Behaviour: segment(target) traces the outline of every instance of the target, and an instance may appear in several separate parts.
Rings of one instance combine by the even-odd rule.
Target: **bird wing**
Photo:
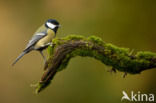
[[[45,32],[39,32],[41,33],[36,33],[31,39],[27,45],[24,51],[27,50],[35,45],[37,42],[38,41],[47,35],[47,33]]]
[[[42,25],[35,31],[34,35],[37,33],[43,32],[47,29],[44,24]]]
[[[47,35],[46,31],[47,33],[47,30],[43,24],[39,29],[36,30],[38,31],[36,31],[31,39],[24,50],[16,59],[13,63],[12,65],[16,64],[17,61],[21,59],[19,58],[22,58],[26,53],[30,52],[33,48],[33,47],[36,43],[38,41],[42,38]]]
[[[33,47],[36,43],[38,41],[42,38],[47,35],[46,31],[48,30],[46,29],[45,25],[41,25],[36,31],[33,36],[29,41],[25,49],[23,50],[25,51],[29,51],[29,49],[33,49],[30,47]]]

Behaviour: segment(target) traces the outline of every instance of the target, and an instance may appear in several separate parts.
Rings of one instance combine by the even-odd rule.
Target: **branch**
[[[145,70],[150,69],[156,67],[156,54],[151,52],[145,52],[141,51],[136,53],[137,54],[132,53],[129,49],[125,48],[120,48],[113,45],[109,43],[105,43],[102,39],[94,36],[91,36],[87,38],[80,36],[75,35],[71,35],[60,39],[57,38],[53,40],[53,44],[56,44],[52,47],[48,47],[48,49],[49,55],[50,55],[46,65],[45,66],[45,70],[43,75],[40,81],[37,86],[36,91],[38,93],[50,84],[50,83],[54,76],[58,71],[60,71],[66,67],[70,59],[76,56],[80,56],[84,57],[88,56],[96,59],[107,65],[112,66],[113,70],[117,70],[123,72],[133,74],[137,74]]]

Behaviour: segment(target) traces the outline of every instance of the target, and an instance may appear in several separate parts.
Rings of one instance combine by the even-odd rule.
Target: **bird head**
[[[50,29],[54,31],[56,34],[58,27],[59,29],[60,25],[58,21],[54,19],[49,19],[45,22],[45,26]]]

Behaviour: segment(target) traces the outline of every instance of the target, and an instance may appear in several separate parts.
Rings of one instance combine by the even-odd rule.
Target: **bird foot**
[[[52,41],[49,45],[52,47],[53,45]]]
[[[54,47],[55,44],[51,42],[50,44],[49,42],[49,46]]]

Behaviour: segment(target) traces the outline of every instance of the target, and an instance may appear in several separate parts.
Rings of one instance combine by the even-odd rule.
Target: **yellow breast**
[[[55,36],[55,34],[53,30],[49,29],[47,31],[47,35],[43,38],[38,41],[35,46],[35,49],[38,49],[45,46],[46,44],[50,43]]]

